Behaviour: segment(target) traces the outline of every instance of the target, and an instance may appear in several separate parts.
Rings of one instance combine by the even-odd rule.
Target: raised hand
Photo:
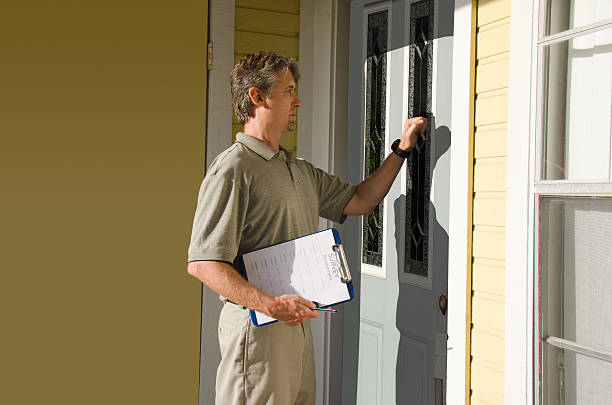
[[[418,134],[425,132],[427,127],[427,119],[422,117],[416,117],[412,118],[407,118],[403,126],[403,130],[402,137],[399,144],[399,148],[406,151],[412,149],[416,143]]]

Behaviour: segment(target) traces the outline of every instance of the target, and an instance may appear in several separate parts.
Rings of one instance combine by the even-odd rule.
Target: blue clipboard
[[[262,291],[273,296],[281,295],[280,288],[286,293],[297,293],[312,301],[322,302],[321,308],[331,307],[352,300],[354,296],[354,287],[339,233],[336,229],[330,228],[315,233],[245,253],[239,259],[238,263],[240,271],[244,277]],[[250,310],[251,320],[255,326],[267,325],[278,321],[254,310]],[[330,296],[325,300],[319,299],[320,294],[334,294],[330,302]],[[296,285],[301,280],[306,280],[302,285],[303,289]],[[297,245],[302,246],[299,252],[295,251]],[[311,265],[307,267],[298,263],[307,263]]]

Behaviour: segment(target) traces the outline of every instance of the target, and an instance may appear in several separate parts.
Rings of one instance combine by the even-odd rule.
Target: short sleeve
[[[204,179],[200,188],[197,206],[194,219],[190,244],[188,252],[188,261],[215,260],[233,262],[237,254],[248,204],[248,188],[242,175],[232,168],[211,170]]]
[[[322,217],[338,223],[343,223],[346,217],[343,213],[344,209],[356,191],[357,187],[344,180],[337,176],[328,174],[328,173],[309,164],[313,174],[316,186],[318,188],[319,206],[319,215]]]

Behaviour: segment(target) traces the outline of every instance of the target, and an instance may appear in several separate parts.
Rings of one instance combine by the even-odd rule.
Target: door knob
[[[439,298],[439,307],[443,315],[446,315],[447,307],[447,298],[443,293]]]

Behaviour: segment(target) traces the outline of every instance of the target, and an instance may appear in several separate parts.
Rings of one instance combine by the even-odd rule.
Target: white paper
[[[348,300],[350,296],[346,284],[341,281],[342,274],[341,267],[333,247],[336,243],[331,229],[242,255],[247,275],[248,281],[262,291],[272,296],[279,296],[285,294],[296,294],[325,306]],[[261,313],[256,312],[258,324],[268,323],[275,320]]]

